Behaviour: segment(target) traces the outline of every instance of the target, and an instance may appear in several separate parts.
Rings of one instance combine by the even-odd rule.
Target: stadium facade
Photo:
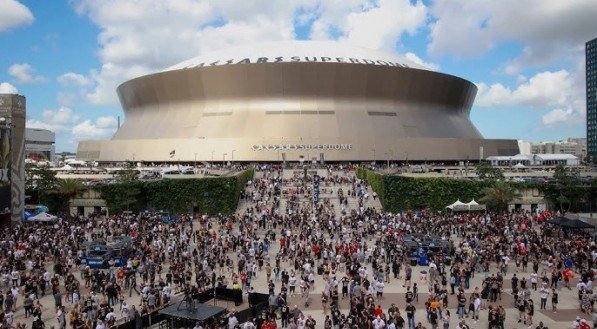
[[[158,162],[199,161],[296,161],[303,159],[333,161],[409,160],[414,161],[474,160],[493,155],[513,155],[519,152],[516,140],[484,139],[469,119],[469,115],[477,90],[473,83],[458,77],[433,71],[405,58],[390,54],[328,42],[292,41],[233,48],[194,58],[157,73],[135,78],[120,85],[117,90],[126,118],[110,141],[84,141],[79,144],[77,155],[80,160],[105,161],[153,161]]]

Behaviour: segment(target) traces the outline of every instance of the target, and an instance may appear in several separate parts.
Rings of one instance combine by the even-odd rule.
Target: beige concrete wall
[[[322,152],[326,161],[366,161],[373,160],[374,153],[372,145],[375,145],[375,160],[379,161],[388,159],[397,161],[408,160],[432,161],[443,160],[479,160],[479,147],[483,147],[484,156],[499,154],[502,150],[514,147],[517,141],[509,140],[421,138],[403,139],[389,139],[376,143],[371,139],[337,139],[332,141],[324,140],[302,140],[304,144],[314,143],[339,143],[352,145],[351,150],[335,150],[257,151],[253,150],[253,143],[274,144],[280,140],[238,138],[208,140],[192,139],[127,140],[116,140],[100,142],[80,142],[77,157],[82,160],[120,161],[136,159],[134,161],[185,161],[189,162],[198,161],[212,161],[213,150],[213,161],[232,160],[232,150],[234,150],[234,161],[282,161],[282,154],[286,154],[286,161],[299,161],[301,154],[305,159],[318,158]],[[285,143],[300,142],[293,140],[285,140]],[[175,150],[175,155],[170,157],[171,150]]]

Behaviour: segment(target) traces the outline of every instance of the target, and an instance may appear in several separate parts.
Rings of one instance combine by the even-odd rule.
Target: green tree
[[[577,168],[568,168],[563,165],[564,164],[560,164],[555,167],[553,176],[557,183],[564,185],[578,184],[580,180],[580,174]]]
[[[26,164],[25,171],[25,186],[28,191],[26,192],[33,198],[35,198],[35,202],[43,204],[44,198],[56,188],[58,183],[55,172],[51,170],[49,166],[38,166],[34,164]]]
[[[122,169],[118,171],[115,180],[120,183],[131,183],[135,182],[139,180],[139,172],[135,167],[133,162],[127,162],[127,166]]]
[[[553,176],[556,181],[555,188],[552,192],[551,198],[560,209],[561,212],[568,211],[574,207],[583,196],[585,189],[580,188],[580,174],[577,168],[568,168],[561,164],[560,164],[555,167]]]
[[[486,161],[482,161],[477,164],[476,169],[476,173],[480,180],[497,180],[502,179],[504,178],[503,171],[500,169],[492,166]]]
[[[520,197],[520,195],[511,185],[506,182],[502,181],[497,181],[493,186],[484,188],[482,191],[482,197],[479,202],[486,204],[489,209],[493,209],[499,211],[506,211],[510,202]]]
[[[85,186],[79,181],[75,179],[60,179],[55,189],[50,192],[51,193],[59,198],[57,206],[59,209],[61,211],[68,215],[69,213],[68,206],[70,199],[74,197],[85,189]]]

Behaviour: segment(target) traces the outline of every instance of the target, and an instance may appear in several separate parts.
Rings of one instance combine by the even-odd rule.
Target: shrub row
[[[125,210],[140,211],[145,209],[170,211],[172,213],[190,213],[195,206],[203,214],[215,215],[220,213],[225,214],[231,214],[236,210],[241,192],[247,182],[253,178],[254,169],[250,168],[234,176],[192,179],[164,179],[156,181],[137,181],[98,186],[97,188],[106,202],[111,213],[119,213]]]

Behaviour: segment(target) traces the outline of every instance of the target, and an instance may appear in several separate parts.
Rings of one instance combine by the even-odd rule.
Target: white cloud
[[[107,139],[113,135],[117,128],[117,122],[116,118],[112,117],[99,117],[94,122],[91,120],[86,120],[77,124],[72,128],[71,132],[75,140],[92,140]]]
[[[72,72],[68,72],[58,77],[57,80],[61,85],[66,87],[71,86],[86,86],[90,84],[90,82],[89,78],[88,78],[83,75],[76,73]]]
[[[478,83],[479,90],[476,105],[483,106],[510,105],[523,105],[538,108],[553,105],[563,105],[570,101],[574,98],[571,92],[573,88],[573,78],[567,70],[561,70],[554,72],[546,71],[537,74],[525,82],[520,84],[513,90],[499,83],[493,84],[489,86],[484,83]]]
[[[427,9],[421,1],[412,3],[408,0],[262,0],[248,1],[226,0],[213,1],[175,0],[166,1],[156,0],[139,1],[135,0],[73,0],[74,7],[82,15],[88,16],[100,29],[98,54],[102,62],[102,67],[88,76],[92,86],[86,97],[89,102],[97,104],[117,104],[116,87],[126,80],[161,69],[208,51],[255,42],[296,39],[295,25],[314,23],[310,34],[314,39],[335,38],[343,42],[376,49],[392,50],[403,33],[414,33],[423,26],[427,15]]]
[[[433,55],[454,54],[458,56],[475,56],[483,54],[500,42],[509,41],[523,42],[524,48],[522,54],[509,62],[505,69],[508,74],[516,74],[522,68],[530,66],[541,66],[563,58],[580,45],[594,37],[597,30],[597,21],[595,17],[597,10],[597,1],[575,0],[528,0],[524,1],[514,0],[503,0],[499,1],[489,0],[461,0],[441,1],[437,0],[431,7],[431,14],[435,19],[430,25],[430,35],[431,41],[428,47],[428,53]]]
[[[19,26],[28,25],[34,21],[34,17],[30,10],[24,5],[17,1],[13,0],[0,0],[0,32],[8,30]]]
[[[415,54],[411,52],[409,52],[404,55],[406,59],[407,59],[415,63],[432,70],[438,70],[439,68],[439,64],[428,62],[425,61]]]
[[[508,106],[527,106],[544,113],[541,117],[542,126],[571,125],[581,125],[584,121],[585,115],[584,74],[584,68],[580,65],[570,74],[566,69],[554,72],[548,71],[539,73],[527,80],[519,77],[517,88],[511,89],[499,83],[489,86],[484,83],[477,84],[479,89],[476,105],[483,107]]]
[[[563,109],[555,109],[550,111],[546,114],[542,116],[542,124],[546,126],[565,125],[572,125],[577,124],[584,123],[585,116],[584,116],[579,112],[570,107]]]
[[[345,36],[339,39],[350,43],[374,49],[394,50],[396,43],[400,36],[404,33],[414,34],[416,30],[424,25],[427,15],[427,9],[421,1],[414,3],[408,0],[380,0],[377,6],[368,10],[360,12],[351,12],[346,18],[346,23],[344,31]]]
[[[78,121],[80,117],[74,113],[72,109],[66,107],[62,107],[56,110],[52,110],[48,109],[43,111],[40,119],[31,118],[26,121],[26,126],[31,128],[35,128],[46,129],[51,130],[57,133],[62,133],[70,130],[73,125]]]
[[[26,63],[20,64],[14,64],[9,67],[8,70],[9,75],[16,79],[18,83],[25,84],[41,82],[46,79],[42,76],[35,75],[35,69],[30,64]]]
[[[322,0],[316,10],[317,17],[313,22],[311,29],[311,39],[338,39],[343,42],[368,48],[393,51],[397,42],[403,33],[414,34],[419,28],[423,26],[427,17],[427,7],[420,1],[412,2],[408,0],[381,0],[377,2],[369,1],[356,1]]]
[[[12,85],[11,84],[6,82],[2,82],[1,84],[0,82],[0,94],[4,93],[5,94],[14,94],[18,93],[18,92],[17,88]]]

